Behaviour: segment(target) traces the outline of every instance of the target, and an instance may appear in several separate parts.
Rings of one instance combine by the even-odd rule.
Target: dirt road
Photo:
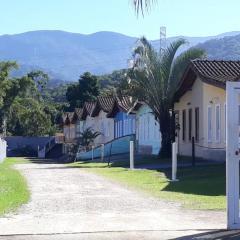
[[[22,240],[33,239],[49,240],[62,239],[119,239],[182,239],[181,236],[200,234],[216,229],[220,229],[225,227],[225,215],[223,212],[201,211],[195,211],[182,209],[178,204],[165,202],[128,189],[94,174],[88,172],[83,169],[73,168],[68,168],[64,165],[58,164],[23,164],[16,166],[27,179],[31,193],[31,199],[29,203],[21,207],[17,213],[8,215],[0,219],[0,239],[18,239]]]

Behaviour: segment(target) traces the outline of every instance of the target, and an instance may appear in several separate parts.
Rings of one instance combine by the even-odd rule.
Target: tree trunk
[[[170,157],[171,155],[171,141],[172,137],[171,130],[171,117],[168,109],[166,109],[162,111],[159,117],[160,129],[162,141],[161,139],[161,147],[160,154],[159,152],[160,157]]]

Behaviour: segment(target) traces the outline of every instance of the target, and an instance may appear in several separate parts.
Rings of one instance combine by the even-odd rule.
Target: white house
[[[95,141],[94,142],[96,146],[102,144],[106,143],[114,139],[114,119],[112,118],[107,118],[107,115],[111,110],[113,106],[115,99],[114,97],[108,97],[106,97],[102,96],[98,97],[96,102],[93,108],[91,115],[94,119],[94,130],[102,134],[95,139]]]
[[[90,128],[95,131],[96,131],[94,123],[94,117],[91,116],[92,111],[95,105],[95,102],[85,102],[85,103],[82,110],[81,120],[83,121],[83,130],[87,130],[85,129]]]
[[[139,153],[148,154],[152,154],[156,155],[159,153],[161,146],[161,137],[159,124],[154,115],[152,110],[146,103],[142,102],[137,102],[133,110],[136,114],[136,138],[138,147],[138,151]]]

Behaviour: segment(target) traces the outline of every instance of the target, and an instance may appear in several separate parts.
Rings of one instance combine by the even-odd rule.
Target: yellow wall
[[[179,102],[174,103],[174,109],[175,111],[179,111],[179,118],[180,128],[178,140],[179,148],[179,154],[184,155],[190,155],[191,153],[191,140],[189,140],[189,131],[188,124],[189,126],[188,115],[188,110],[192,108],[192,136],[195,136],[195,108],[198,107],[199,109],[199,143],[201,143],[203,136],[203,132],[201,131],[203,128],[203,112],[202,114],[203,108],[203,84],[201,80],[197,79],[194,83],[191,90],[187,91],[180,99]],[[185,142],[183,139],[183,129],[182,124],[183,114],[183,110],[186,110],[186,125],[185,138]]]
[[[188,109],[192,108],[192,136],[196,137],[195,136],[195,108],[199,106],[199,141],[195,145],[196,156],[205,158],[209,158],[216,153],[216,148],[220,148],[217,150],[224,150],[225,144],[225,90],[211,85],[203,82],[198,78],[197,78],[193,85],[191,90],[187,91],[174,106],[175,111],[179,111],[179,117],[180,129],[178,141],[179,150],[179,154],[184,155],[191,156],[192,150],[192,145],[190,140],[189,142],[189,134]],[[215,108],[217,104],[220,104],[220,122],[221,126],[220,137],[220,142],[216,141],[216,125]],[[212,106],[212,143],[208,142],[208,105]],[[182,136],[182,110],[186,109],[186,124],[185,141],[183,141]],[[210,154],[209,150],[215,150],[214,154]]]

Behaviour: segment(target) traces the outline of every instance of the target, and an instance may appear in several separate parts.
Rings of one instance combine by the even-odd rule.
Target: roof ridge
[[[217,59],[205,59],[197,58],[190,61],[193,62],[220,62],[224,63],[225,62],[240,62],[240,60],[231,60]]]

